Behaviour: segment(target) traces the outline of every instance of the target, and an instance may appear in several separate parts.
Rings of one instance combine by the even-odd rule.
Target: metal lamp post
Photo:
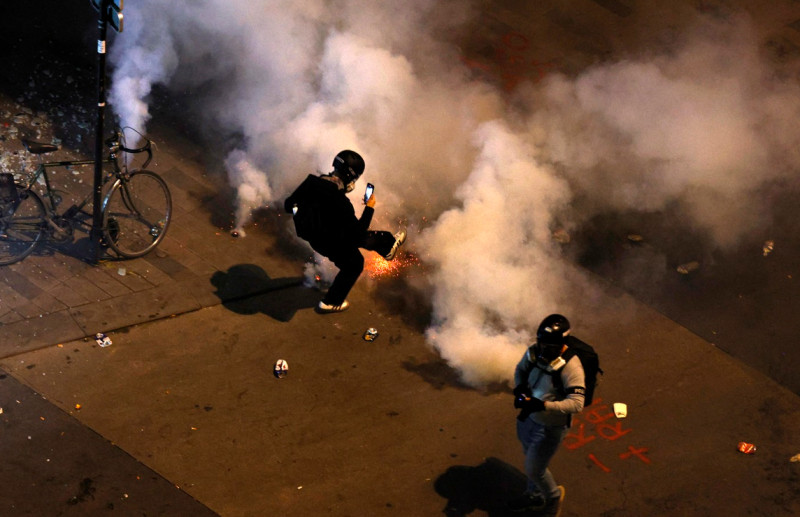
[[[91,0],[99,14],[98,22],[99,34],[97,46],[98,62],[97,72],[98,90],[98,104],[95,146],[95,164],[93,186],[93,218],[90,237],[94,263],[98,262],[101,254],[102,217],[103,159],[103,145],[104,123],[106,100],[106,46],[107,24],[119,33],[123,31],[123,0]]]

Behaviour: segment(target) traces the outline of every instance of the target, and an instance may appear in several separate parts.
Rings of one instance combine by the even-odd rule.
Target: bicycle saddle
[[[33,154],[42,154],[51,152],[55,151],[59,149],[59,147],[55,145],[31,141],[24,139],[23,138],[22,142],[27,151]]]

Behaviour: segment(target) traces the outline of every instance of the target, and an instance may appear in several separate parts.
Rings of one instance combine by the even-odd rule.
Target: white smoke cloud
[[[253,211],[267,205],[274,199],[267,180],[267,175],[250,163],[245,152],[241,150],[235,150],[228,155],[225,165],[231,185],[236,189],[236,199],[235,224],[239,234],[243,236],[243,228],[246,222],[250,220]]]
[[[764,222],[759,214],[768,214],[753,191],[766,181],[790,177],[798,163],[800,88],[795,80],[778,80],[773,64],[768,63],[746,18],[733,17],[722,23],[706,22],[667,55],[647,56],[592,67],[573,80],[559,76],[547,82],[544,90],[531,93],[548,108],[531,116],[530,127],[547,160],[555,162],[581,191],[591,192],[600,209],[622,209],[659,210],[678,198],[683,202],[694,223],[711,231],[717,246],[731,246],[750,229]]]
[[[464,2],[410,0],[402,4],[348,0],[260,1],[191,0],[141,0],[126,7],[126,31],[114,41],[112,106],[125,123],[142,129],[148,118],[147,98],[154,84],[192,93],[221,133],[244,134],[244,144],[227,159],[227,170],[241,201],[236,223],[244,225],[253,206],[283,199],[309,172],[330,170],[333,156],[344,147],[359,151],[366,158],[368,180],[376,185],[377,213],[373,227],[391,228],[402,217],[423,231],[412,233],[406,246],[432,266],[434,322],[426,334],[431,345],[472,384],[507,380],[539,321],[550,312],[570,313],[570,295],[591,293],[591,281],[566,266],[551,233],[558,227],[572,228],[603,210],[658,210],[677,199],[697,225],[710,229],[720,245],[729,245],[756,224],[752,215],[760,209],[747,194],[766,180],[784,178],[798,165],[800,96],[796,82],[776,79],[745,19],[710,22],[667,52],[596,65],[573,77],[554,75],[538,84],[521,87],[511,105],[504,94],[487,84],[469,79],[459,64],[457,46],[438,35],[458,35],[473,14]],[[580,196],[582,212],[572,203]]]
[[[437,287],[433,299],[437,323],[427,334],[444,358],[459,369],[468,383],[482,383],[505,378],[520,356],[520,344],[531,338],[522,336],[518,329],[532,326],[535,319],[552,310],[566,277],[551,236],[554,214],[568,203],[570,196],[568,185],[551,171],[537,165],[531,148],[501,122],[495,120],[476,129],[476,143],[481,151],[475,161],[472,173],[456,194],[463,206],[443,212],[435,225],[423,234],[420,245],[426,251],[425,259],[438,266],[431,282]]]
[[[120,45],[111,47],[111,58],[115,65],[113,85],[109,93],[109,102],[122,120],[122,126],[129,126],[138,130],[143,130],[150,118],[148,102],[153,85],[169,81],[178,64],[179,57],[175,47],[167,17],[145,17],[134,9],[130,14],[126,11],[126,19],[133,18],[130,22],[126,22],[125,39],[119,39]],[[136,142],[128,142],[132,147]],[[135,44],[128,44],[129,40]]]

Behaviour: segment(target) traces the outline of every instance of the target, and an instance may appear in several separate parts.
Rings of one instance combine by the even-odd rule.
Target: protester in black
[[[356,217],[354,208],[346,194],[354,189],[355,183],[363,173],[365,166],[363,158],[355,151],[344,150],[337,154],[333,162],[334,171],[325,175],[309,175],[285,201],[284,207],[287,212],[292,213],[298,236],[308,241],[313,249],[333,262],[339,271],[328,291],[319,303],[317,310],[324,313],[345,311],[349,306],[346,297],[363,270],[364,260],[359,248],[375,251],[388,260],[392,260],[405,240],[407,232],[401,231],[394,235],[387,231],[370,231],[369,227],[374,213],[375,199],[374,194],[365,200],[365,206],[360,219]]]

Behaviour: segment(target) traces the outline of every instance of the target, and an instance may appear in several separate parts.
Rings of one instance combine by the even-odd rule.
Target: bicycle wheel
[[[19,196],[18,202],[0,203],[0,265],[6,265],[14,263],[23,259],[29,255],[43,237],[46,229],[45,210],[42,200],[36,193],[28,190],[23,190],[24,187],[17,185]]]
[[[171,196],[164,180],[154,172],[146,170],[139,170],[116,182],[107,197],[103,209],[103,235],[106,243],[122,257],[133,258],[142,256],[153,250],[164,239],[171,217],[172,207]]]

